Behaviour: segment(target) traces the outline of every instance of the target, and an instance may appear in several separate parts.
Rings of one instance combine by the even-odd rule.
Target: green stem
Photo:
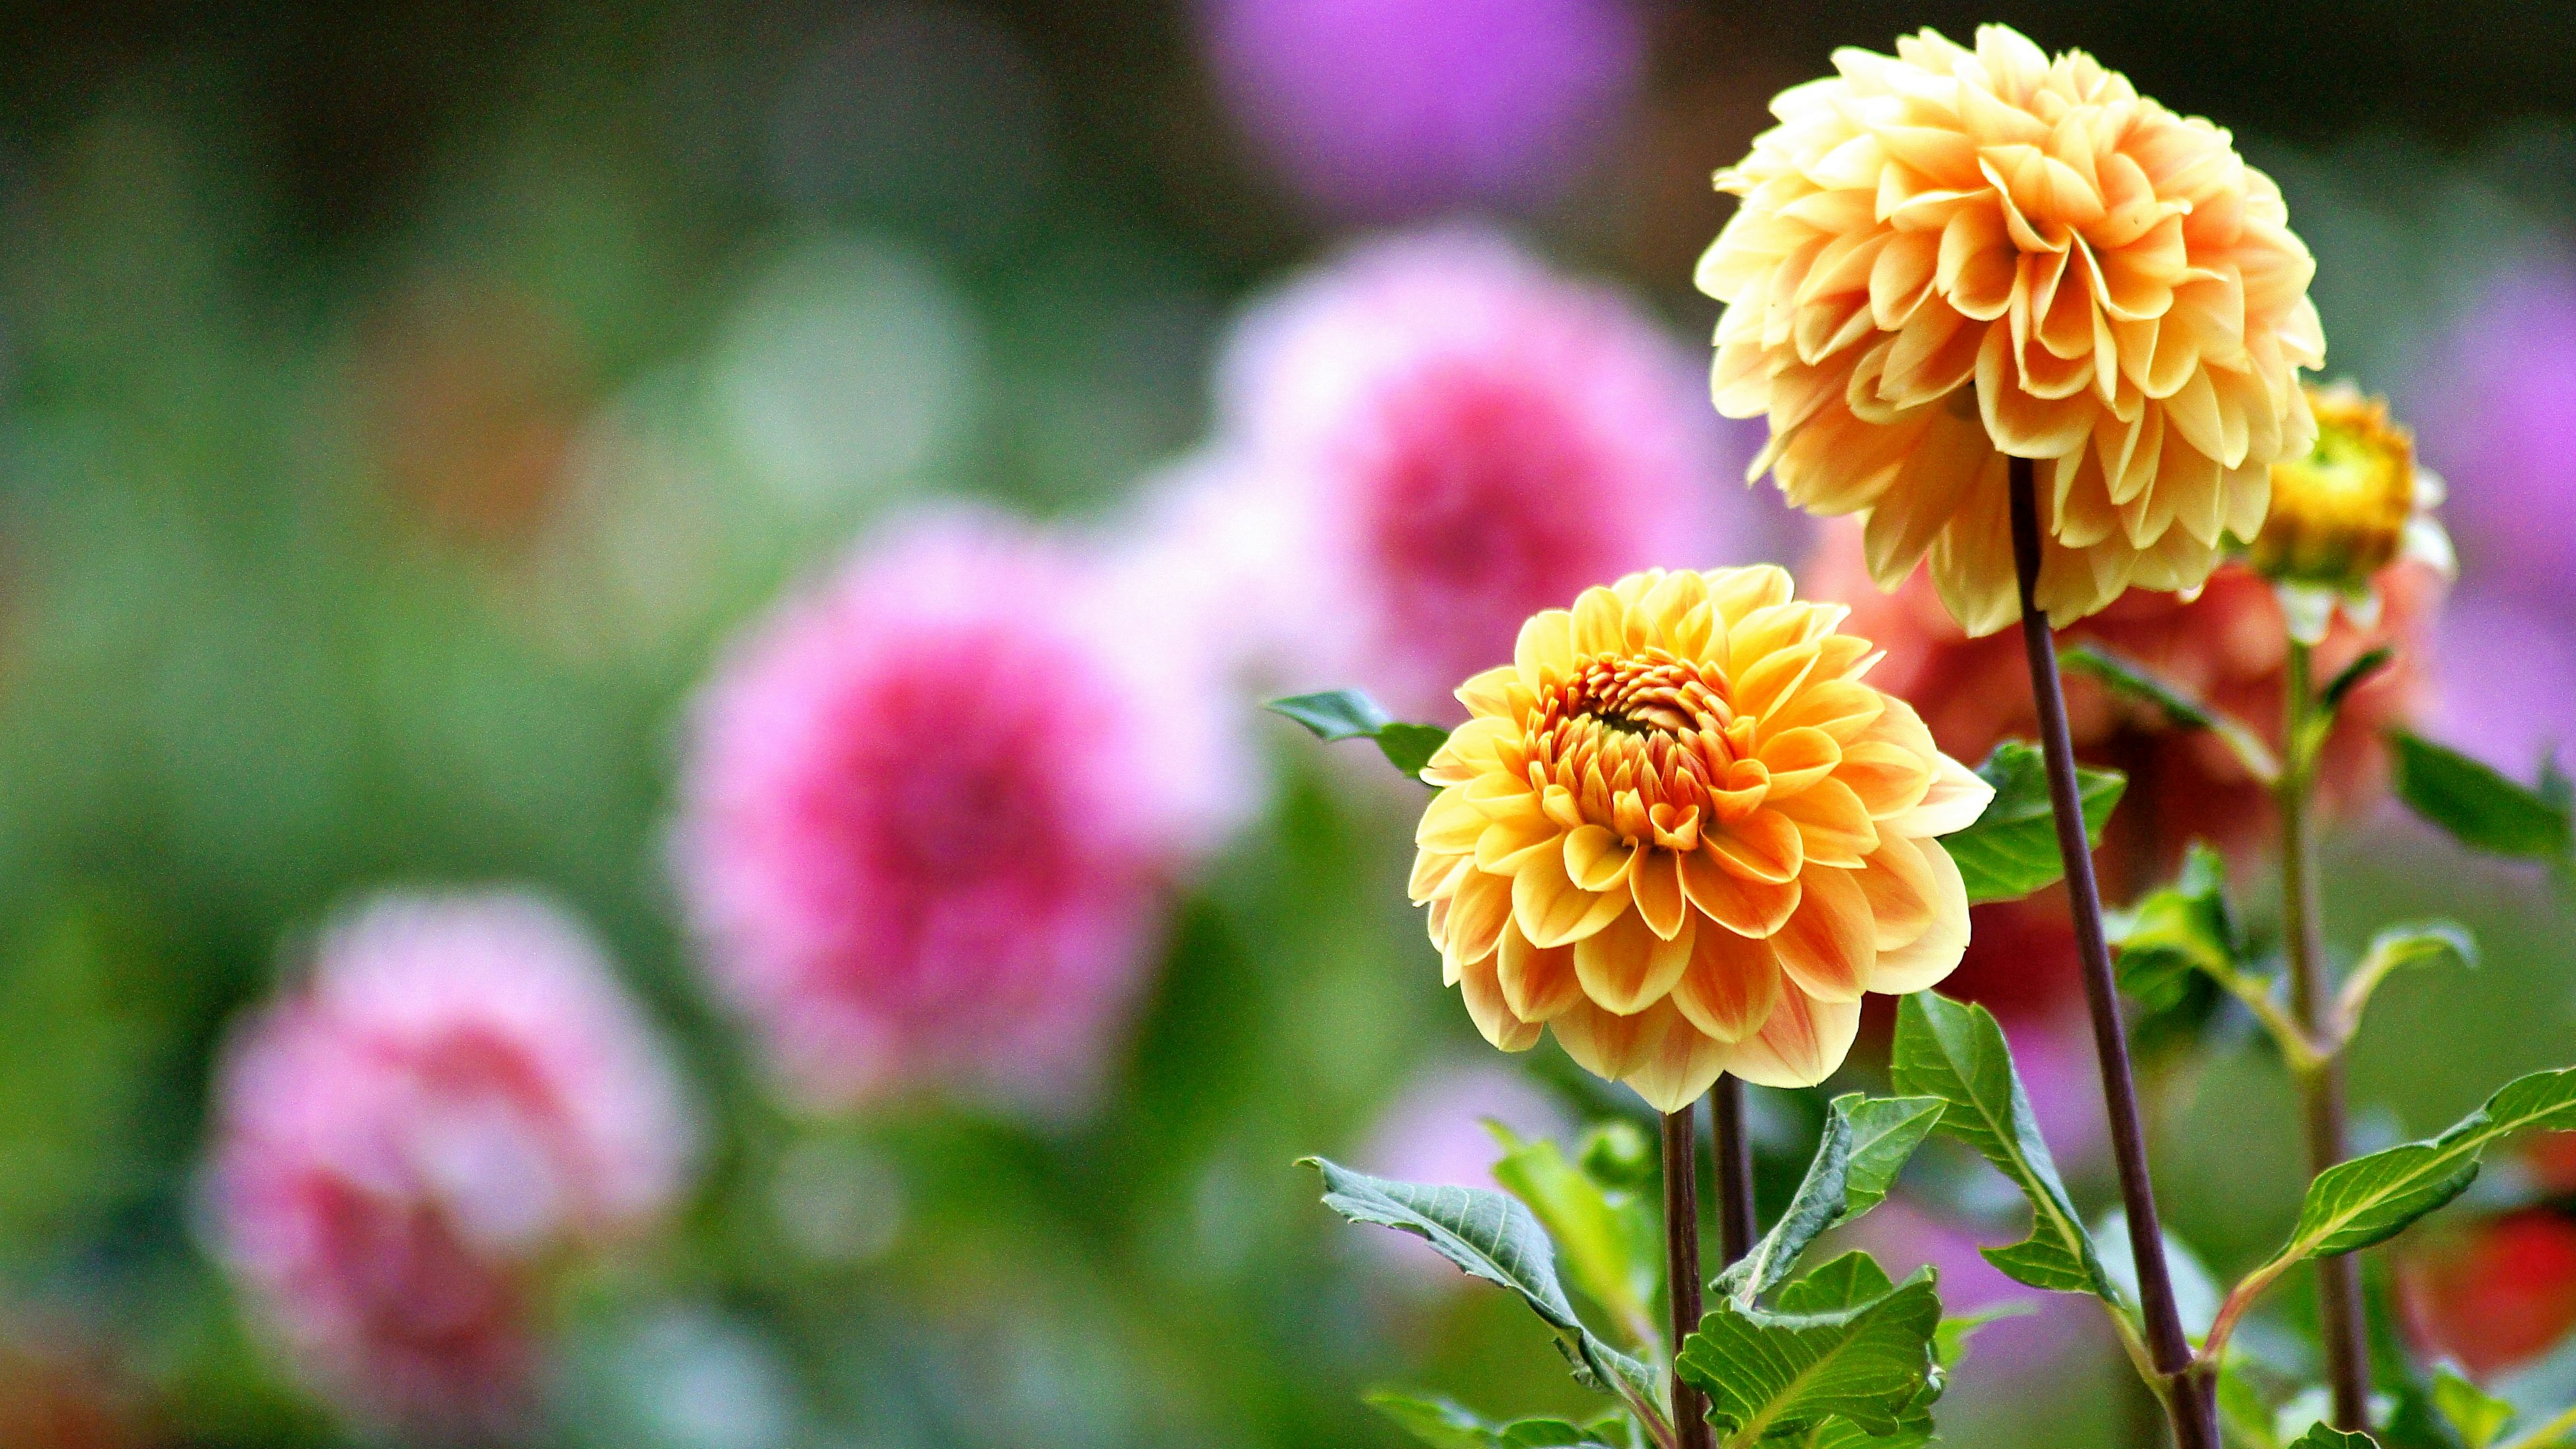
[[[2303,1034],[2319,1051],[2311,1060],[2291,1063],[2302,1095],[2310,1173],[2315,1176],[2344,1161],[2348,1154],[2340,1033],[2330,1031],[2326,1014],[2331,997],[2323,948],[2315,854],[2313,813],[2317,747],[2310,728],[2315,707],[2309,646],[2292,642],[2286,671],[2282,735],[2286,764],[2274,788],[2280,817],[2283,930],[2292,1008]],[[2357,1256],[2345,1253],[2316,1263],[2320,1324],[2333,1400],[2335,1427],[2356,1432],[2368,1430],[2369,1368],[2364,1307]]]

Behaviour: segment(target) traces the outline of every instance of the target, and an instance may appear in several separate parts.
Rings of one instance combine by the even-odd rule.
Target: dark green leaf
[[[1655,1340],[1650,1306],[1661,1276],[1659,1228],[1640,1200],[1613,1202],[1597,1183],[1567,1162],[1553,1141],[1521,1139],[1506,1126],[1489,1120],[1486,1125],[1506,1150],[1492,1170],[1496,1182],[1527,1206],[1553,1239],[1574,1284],[1621,1323],[1638,1343]]]
[[[1719,1277],[1718,1289],[1749,1305],[1792,1273],[1799,1255],[1833,1224],[1869,1210],[1883,1200],[1898,1174],[1941,1116],[1942,1103],[1924,1097],[1867,1098],[1855,1092],[1833,1100],[1815,1156],[1790,1205],[1750,1254]]]
[[[2471,848],[2495,854],[2564,864],[2576,849],[2576,830],[2564,792],[2549,792],[2545,770],[2542,790],[2522,786],[2475,759],[2401,730],[2389,735],[2395,766],[2394,789],[2412,809]]]
[[[2226,867],[2223,856],[2203,842],[2193,841],[2175,885],[2152,892],[2129,911],[2112,913],[2107,923],[2117,956],[2120,985],[2150,1014],[2178,1005],[2195,971],[2225,982],[2238,969],[2240,941],[2225,895]]]
[[[1445,1397],[1381,1392],[1365,1396],[1365,1401],[1420,1442],[1438,1449],[1557,1449],[1561,1446],[1613,1445],[1616,1441],[1560,1418],[1527,1418],[1506,1423],[1490,1422]]]
[[[1938,1294],[1928,1273],[1855,1306],[1813,1314],[1771,1313],[1722,1298],[1685,1343],[1676,1368],[1683,1378],[1709,1394],[1712,1418],[1730,1449],[1765,1442],[1842,1417],[1868,1436],[1898,1436],[1916,1419],[1915,1404],[1933,1370],[1931,1341],[1940,1319]],[[1821,1302],[1836,1298],[1851,1285],[1852,1274],[1834,1265],[1843,1278],[1813,1294]]]
[[[2035,1212],[2031,1237],[2022,1244],[1983,1250],[1989,1261],[2020,1283],[2054,1291],[2087,1292],[2116,1303],[2117,1298],[2092,1243],[2074,1209],[2043,1140],[1999,1025],[1985,1008],[1953,1002],[1927,991],[1902,999],[1892,1065],[1892,1083],[1903,1093],[1937,1098],[1945,1104],[1938,1130],[1971,1146],[2021,1188]]]
[[[1374,741],[1391,764],[1409,776],[1417,777],[1447,738],[1450,731],[1435,725],[1394,721],[1368,696],[1357,690],[1336,690],[1269,700],[1265,707],[1302,725],[1322,740],[1335,741],[1364,738]]]
[[[2036,747],[2020,740],[1999,743],[1976,772],[1997,792],[1978,820],[1942,840],[1961,873],[1970,902],[2019,898],[2054,882],[2063,874],[2042,756]],[[2095,844],[2126,784],[2120,772],[2078,767],[2078,790],[2089,839]]]
[[[2396,652],[2393,646],[2381,646],[2364,654],[2340,671],[2327,685],[2320,697],[2325,712],[2330,715],[2338,711],[2351,693],[2394,658]]]
[[[1324,1203],[1352,1221],[1386,1226],[1415,1234],[1467,1273],[1516,1292],[1557,1333],[1560,1345],[1587,1385],[1630,1401],[1632,1407],[1653,1405],[1658,1395],[1652,1372],[1598,1338],[1578,1319],[1556,1275],[1553,1246],[1528,1209],[1505,1193],[1490,1190],[1404,1183],[1357,1173],[1320,1158],[1308,1158],[1325,1179]]]
[[[2403,1145],[2345,1162],[2320,1175],[2309,1187],[2291,1240],[2274,1261],[2344,1254],[2386,1240],[2427,1213],[2451,1201],[2476,1178],[2482,1151],[2498,1138],[2526,1129],[2576,1129],[2576,1067],[2522,1077],[2500,1089],[2484,1106],[2436,1138]]]
[[[1781,1290],[1773,1309],[1776,1314],[1791,1316],[1825,1315],[1858,1308],[1890,1294],[1896,1285],[1867,1252],[1853,1251],[1842,1255],[1805,1274]]]
[[[2378,1449],[2377,1441],[2367,1434],[2335,1429],[2320,1423],[2286,1449]]]

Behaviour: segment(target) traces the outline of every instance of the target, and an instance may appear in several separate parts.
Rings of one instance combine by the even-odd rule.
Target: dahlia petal
[[[1531,617],[1521,628],[1515,647],[1515,666],[1522,685],[1533,690],[1541,688],[1547,679],[1567,677],[1572,671],[1575,657],[1571,645],[1571,619],[1565,610],[1546,610]]]
[[[1934,779],[1935,770],[1930,751],[1915,752],[1881,740],[1863,739],[1845,747],[1832,777],[1854,791],[1873,820],[1886,821],[1906,814],[1922,803]]]
[[[1562,854],[1564,867],[1573,884],[1586,892],[1608,892],[1625,883],[1637,853],[1637,847],[1622,841],[1603,826],[1587,824],[1566,834]]]
[[[1471,1017],[1479,1031],[1492,1046],[1507,1052],[1521,1052],[1535,1045],[1543,1030],[1542,1023],[1524,1021],[1513,1013],[1499,985],[1497,960],[1490,956],[1481,961],[1465,964],[1457,983]]]
[[[1499,717],[1506,719],[1512,714],[1511,689],[1521,683],[1519,671],[1514,666],[1501,666],[1476,674],[1458,689],[1455,697],[1477,718]]]
[[[1697,932],[1688,967],[1671,987],[1670,1000],[1699,1031],[1721,1042],[1739,1042],[1761,1030],[1782,993],[1782,976],[1771,946],[1765,941],[1729,930],[1711,929]]]
[[[1768,936],[1779,929],[1799,903],[1802,888],[1796,879],[1774,882],[1751,879],[1722,864],[1712,844],[1680,859],[1684,891],[1694,906],[1736,934],[1751,937]]]
[[[1784,991],[1760,1033],[1734,1046],[1726,1069],[1749,1083],[1780,1088],[1800,1088],[1820,1083],[1840,1068],[1857,1036],[1860,1016],[1859,1002],[1820,1002],[1795,989]]]
[[[1655,935],[1666,940],[1686,939],[1690,928],[1690,914],[1680,876],[1680,858],[1688,852],[1664,848],[1642,849],[1630,877],[1631,892],[1641,918]]]
[[[1408,897],[1417,904],[1448,896],[1454,891],[1461,870],[1471,865],[1471,857],[1450,855],[1434,851],[1419,851],[1408,884]]]
[[[1560,830],[1554,823],[1536,815],[1533,808],[1533,821],[1490,824],[1478,841],[1473,859],[1478,870],[1495,876],[1510,877],[1528,860],[1540,852],[1560,850]]]
[[[1543,852],[1527,861],[1513,878],[1514,921],[1535,946],[1551,947],[1569,944],[1604,927],[1618,913],[1629,908],[1632,900],[1624,893],[1590,892],[1575,886],[1565,872],[1560,855]]]
[[[1449,898],[1447,943],[1463,962],[1477,962],[1492,954],[1500,942],[1502,931],[1512,912],[1511,879],[1478,870],[1461,877]]]
[[[1609,1081],[1622,1081],[1641,1068],[1680,1018],[1676,1010],[1649,1010],[1623,1017],[1588,1001],[1578,1003],[1549,1023],[1567,1054],[1588,1071]]]
[[[1668,941],[1656,935],[1636,911],[1622,913],[1605,928],[1575,943],[1571,950],[1585,996],[1608,1011],[1630,1016],[1663,998],[1691,961],[1692,932]]]
[[[1883,838],[1855,875],[1872,912],[1875,944],[1880,956],[1878,976],[1886,975],[1888,954],[1917,940],[1932,924],[1939,906],[1940,880],[1924,859],[1925,851],[1939,846],[1889,834]],[[1883,991],[1874,975],[1869,989]]]
[[[1833,735],[1812,726],[1796,726],[1771,734],[1762,744],[1757,758],[1770,772],[1769,791],[1774,796],[1791,795],[1829,776],[1841,762],[1843,751]],[[1850,688],[1876,694],[1858,685]]]
[[[1881,950],[1868,984],[1870,990],[1887,994],[1906,994],[1936,986],[1957,967],[1969,942],[1971,926],[1963,879],[1946,849],[1933,839],[1910,842],[1930,876],[1932,912],[1930,922],[1916,939],[1891,950]]]
[[[1792,821],[1798,827],[1806,866],[1857,869],[1878,844],[1879,834],[1859,796],[1841,781],[1822,777],[1794,795],[1774,789],[1771,808]]]
[[[1796,879],[1805,858],[1799,831],[1794,823],[1767,805],[1740,819],[1725,821],[1709,837],[1709,848],[1732,873],[1774,884]]]
[[[1414,841],[1419,848],[1453,854],[1464,854],[1472,852],[1486,825],[1486,818],[1461,787],[1449,787],[1436,794],[1417,827]]]
[[[1890,833],[1916,839],[1939,837],[1959,831],[1974,823],[1992,801],[1994,788],[1958,762],[1942,754],[1933,758],[1934,778],[1922,802],[1912,810],[1888,823]]]
[[[1585,998],[1583,985],[1575,969],[1574,946],[1543,948],[1532,945],[1514,924],[1505,930],[1497,957],[1498,981],[1510,1011],[1525,1022],[1549,1021]]]
[[[1696,1031],[1667,1001],[1653,1008],[1654,1012],[1673,1015],[1653,1048],[1628,1078],[1628,1083],[1656,1112],[1668,1114],[1686,1109],[1707,1093],[1724,1071],[1731,1053],[1727,1046]]]
[[[1571,619],[1571,652],[1577,660],[1625,652],[1627,648],[1626,628],[1627,608],[1610,589],[1595,587],[1585,591],[1577,600]]]
[[[1753,613],[1790,600],[1794,585],[1786,570],[1766,564],[1705,571],[1710,599],[1731,638],[1738,625]]]
[[[1822,1000],[1857,1001],[1875,969],[1875,931],[1867,900],[1852,871],[1821,867],[1801,875],[1802,897],[1798,908],[1770,941],[1783,969],[1802,992]]]

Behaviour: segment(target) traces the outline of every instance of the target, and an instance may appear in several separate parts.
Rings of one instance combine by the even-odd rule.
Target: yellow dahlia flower
[[[1751,476],[1770,470],[1792,503],[1817,515],[1864,514],[1868,566],[1881,588],[1896,588],[1926,553],[1943,602],[1972,635],[1994,632],[2018,618],[2003,455],[2035,459],[2045,548],[2038,600],[2058,625],[2097,611],[2129,586],[2190,591],[2216,566],[2226,534],[2251,539],[2264,518],[2272,462],[2308,451],[2315,429],[2295,372],[2323,363],[2323,334],[2306,289],[2314,268],[2273,181],[2238,157],[2226,130],[2169,112],[2081,51],[2051,58],[2009,27],[1983,26],[1971,51],[1928,31],[1899,41],[1895,58],[1851,48],[1834,53],[1837,76],[1797,86],[1773,100],[1774,126],[1716,184],[1743,201],[1698,266],[1699,288],[1726,304],[1715,335],[1714,398],[1729,416],[1768,415],[1771,437]]]
[[[1862,994],[1921,991],[1954,969],[1969,937],[1964,883],[1937,837],[1972,823],[1993,792],[1939,749],[1912,708],[1860,681],[1879,655],[1867,641],[1838,633],[1844,606],[1794,600],[1786,571],[1763,567],[1635,574],[1527,621],[1512,664],[1475,676],[1457,692],[1471,714],[1422,772],[1439,790],[1419,825],[1411,898],[1429,905],[1429,932],[1481,1032],[1503,1050],[1528,1049],[1547,1025],[1577,1062],[1670,1113],[1705,1092],[1724,1071],[1767,1086],[1812,1085],[1840,1066],[1856,1034]]]
[[[2311,450],[2273,464],[2271,511],[2247,551],[2247,565],[2277,586],[2294,637],[2311,644],[2321,640],[2338,605],[2366,629],[2376,623],[2379,600],[2372,583],[2378,572],[2402,556],[2418,560],[2449,576],[2456,568],[2448,534],[2432,513],[2446,494],[2441,478],[2415,461],[2412,433],[2390,418],[2385,401],[2344,382],[2307,391],[2319,431]]]

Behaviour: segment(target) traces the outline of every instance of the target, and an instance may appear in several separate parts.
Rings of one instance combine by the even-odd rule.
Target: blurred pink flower
[[[1542,203],[1574,176],[1619,122],[1643,66],[1646,29],[1630,0],[1202,0],[1202,31],[1221,90],[1240,124],[1306,199],[1328,213],[1384,220],[1476,203]]]
[[[1495,1189],[1491,1170],[1503,1155],[1500,1143],[1484,1123],[1497,1120],[1524,1138],[1552,1138],[1571,1154],[1572,1121],[1565,1108],[1521,1072],[1498,1064],[1471,1061],[1428,1067],[1403,1085],[1380,1115],[1355,1160],[1368,1173],[1406,1182]],[[1405,1233],[1371,1233],[1364,1241],[1421,1278],[1442,1286],[1471,1282],[1421,1240]]]
[[[2468,587],[2555,615],[2564,626],[2576,629],[2576,594],[2567,583],[2576,566],[2576,254],[2550,253],[2522,260],[2488,279],[2475,302],[2441,341],[2418,386],[2424,394],[2418,425],[2421,455],[2449,484],[2446,518],[2457,540]]]
[[[1157,959],[1168,886],[1192,859],[1215,844],[1246,801],[1249,771],[1234,749],[1233,720],[1183,644],[1187,611],[1162,606],[1083,552],[979,515],[955,515],[902,526],[817,589],[791,599],[734,646],[697,705],[674,842],[678,881],[718,985],[759,1031],[779,1081],[806,1106],[836,1110],[919,1086],[965,1087],[1061,1111],[1087,1097],[1115,1031]]]
[[[2576,606],[2557,616],[2480,593],[2455,600],[2443,620],[2440,651],[2441,683],[2434,735],[2517,779],[2530,780],[2543,753],[2555,749],[2562,769],[2576,763]]]
[[[206,1199],[211,1242],[314,1383],[356,1414],[469,1437],[502,1437],[523,1425],[538,1348],[534,1302],[550,1265],[640,1227],[679,1195],[694,1151],[695,1122],[661,1046],[587,934],[557,907],[530,894],[385,895],[342,919],[322,937],[308,979],[236,1032],[217,1078]]]
[[[1518,628],[1530,614],[1644,566],[1703,567],[1721,562],[1755,525],[1741,470],[1755,443],[1713,415],[1700,362],[1617,292],[1561,277],[1495,234],[1446,228],[1367,244],[1261,302],[1242,321],[1221,366],[1217,474],[1238,520],[1228,529],[1209,524],[1206,500],[1196,514],[1207,537],[1245,550],[1225,571],[1274,603],[1267,610],[1278,682],[1287,687],[1366,686],[1401,716],[1462,720],[1455,682],[1509,657]]]

